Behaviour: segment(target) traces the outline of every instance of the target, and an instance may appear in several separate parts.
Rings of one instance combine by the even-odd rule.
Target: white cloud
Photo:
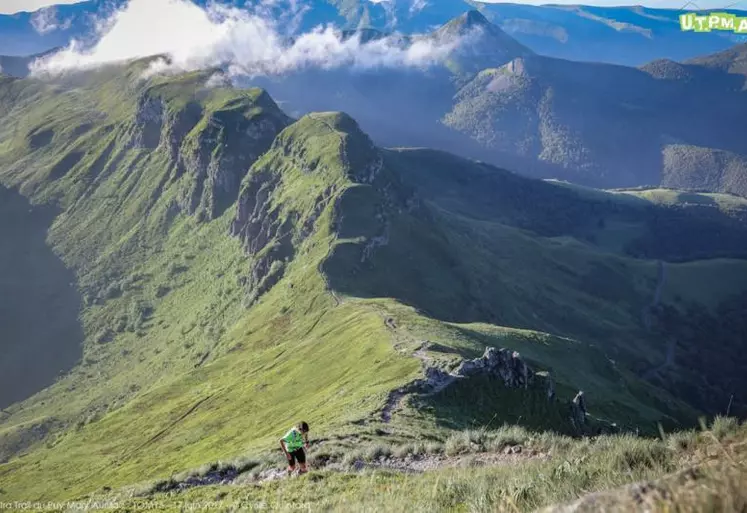
[[[156,55],[168,55],[171,70],[191,70],[223,65],[237,74],[281,73],[304,67],[333,68],[343,66],[362,67],[427,66],[442,60],[458,42],[438,42],[425,38],[417,38],[410,44],[402,44],[401,38],[390,37],[364,43],[357,38],[342,39],[338,31],[330,27],[321,27],[289,39],[282,34],[279,26],[287,26],[262,15],[262,10],[273,6],[266,1],[259,11],[250,12],[213,4],[205,9],[185,0],[131,0],[127,6],[99,25],[100,38],[90,49],[75,41],[66,49],[34,64],[35,72],[61,73],[67,70],[93,67],[109,63]],[[290,19],[298,14],[290,12]]]
[[[428,4],[427,0],[413,0],[410,7],[409,11],[411,15],[419,12],[426,8]]]
[[[71,20],[59,20],[57,9],[56,7],[48,7],[39,10],[33,14],[30,21],[32,26],[36,32],[42,35],[58,30],[65,30],[71,27]]]
[[[85,0],[0,0],[0,14],[12,14],[23,11],[32,12],[47,6],[55,5],[80,3]]]

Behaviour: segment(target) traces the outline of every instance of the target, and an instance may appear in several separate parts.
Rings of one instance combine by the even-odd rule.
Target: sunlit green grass
[[[132,491],[113,494],[123,507],[137,505],[158,505],[168,511],[177,511],[180,505],[221,504],[227,509],[242,504],[250,510],[264,507],[276,511],[306,510],[349,511],[526,511],[575,500],[593,492],[606,491],[607,495],[598,497],[596,504],[619,511],[630,510],[657,497],[638,496],[615,488],[635,482],[658,480],[658,488],[667,491],[665,503],[653,503],[655,511],[676,511],[732,510],[747,499],[740,485],[747,475],[744,459],[745,427],[723,418],[717,419],[710,432],[687,431],[652,440],[619,435],[580,440],[545,434],[537,436],[515,429],[462,432],[446,440],[446,451],[453,459],[450,467],[411,474],[388,470],[340,471],[313,470],[310,474],[298,478],[257,484],[248,479],[239,486],[203,486],[181,492],[157,493],[140,489],[138,499],[125,499]],[[523,444],[525,452],[531,448],[550,457],[508,460],[485,466],[478,464],[479,457],[499,453],[504,443]],[[694,467],[698,468],[695,481],[672,478],[660,480],[664,475]],[[394,456],[403,452],[397,446],[386,450]],[[711,454],[719,454],[722,459],[714,464]]]

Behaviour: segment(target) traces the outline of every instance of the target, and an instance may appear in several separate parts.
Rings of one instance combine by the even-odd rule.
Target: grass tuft
[[[718,440],[722,440],[736,433],[740,428],[739,420],[733,417],[716,416],[711,426],[711,431]]]

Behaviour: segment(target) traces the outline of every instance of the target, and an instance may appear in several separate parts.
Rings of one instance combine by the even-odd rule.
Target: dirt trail
[[[437,375],[429,375],[428,370],[432,367],[433,361],[426,352],[429,346],[428,341],[423,341],[418,349],[412,352],[411,356],[416,358],[421,361],[424,372],[425,378],[418,379],[404,386],[390,392],[384,407],[381,412],[381,418],[384,423],[390,423],[394,411],[401,409],[405,397],[420,388],[428,388],[427,392],[421,393],[422,397],[436,394],[444,389],[455,381],[461,377],[452,372],[448,374],[442,372]],[[396,325],[388,319],[385,322],[391,331],[397,330]]]
[[[368,470],[382,470],[405,473],[422,473],[447,468],[511,465],[531,460],[545,460],[551,457],[547,454],[525,449],[521,446],[509,446],[498,452],[481,452],[449,456],[443,454],[421,455],[411,455],[401,458],[390,456],[383,456],[373,461],[355,461],[350,467],[338,462],[316,465],[312,457],[309,462],[310,471],[320,470],[351,474],[358,473]],[[177,483],[173,483],[169,490],[183,491],[191,488],[210,485],[241,486],[249,484],[259,484],[290,478],[283,468],[269,468],[254,474],[249,473],[239,474],[235,471],[223,472],[215,471],[202,476],[194,476]]]

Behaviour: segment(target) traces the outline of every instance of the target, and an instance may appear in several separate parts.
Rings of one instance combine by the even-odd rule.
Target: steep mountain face
[[[741,339],[747,278],[747,202],[737,197],[653,189],[609,192],[535,180],[435,150],[380,148],[351,116],[335,112],[314,113],[290,120],[263,90],[216,87],[213,71],[146,78],[147,60],[46,81],[0,77],[0,182],[4,187],[0,233],[12,241],[1,249],[0,283],[19,296],[13,303],[0,302],[5,323],[10,315],[13,339],[0,338],[0,349],[11,367],[39,353],[26,385],[0,413],[0,473],[5,499],[66,499],[164,476],[242,452],[276,446],[277,435],[302,414],[323,437],[411,436],[492,421],[581,434],[568,419],[573,397],[583,389],[595,424],[654,433],[658,421],[669,427],[691,425],[700,414],[721,412],[721,397],[734,395],[732,411],[744,415]],[[480,375],[429,396],[415,387],[483,355],[487,345],[534,374],[533,386],[507,387],[501,376]],[[65,304],[42,325],[30,307],[56,309]],[[708,332],[680,322],[684,318],[705,322]]]
[[[695,64],[680,65],[655,63],[640,70],[606,65],[577,63],[535,56],[515,61],[501,68],[484,70],[458,92],[454,106],[443,118],[446,124],[473,137],[487,147],[535,160],[539,176],[551,174],[590,185],[618,187],[653,184],[671,184],[690,189],[719,191],[745,195],[746,191],[731,177],[734,167],[745,150],[739,121],[747,107],[736,76],[716,75],[711,68]],[[707,148],[711,151],[724,150],[731,158],[699,159],[700,171],[690,173],[692,157],[678,149],[684,146]],[[691,180],[669,181],[672,174],[691,175]],[[725,179],[702,179],[703,174],[718,177],[725,174]],[[542,170],[542,164],[553,166],[555,170]]]
[[[537,57],[515,60],[501,68],[484,70],[458,92],[453,106],[443,118],[446,125],[469,135],[488,148],[536,161],[534,173],[543,176],[553,175],[582,183],[611,186],[628,186],[660,183],[659,123],[667,123],[671,103],[662,103],[666,96],[662,86],[636,70],[602,65],[593,65]],[[662,112],[664,119],[657,119],[656,111]],[[552,171],[542,170],[543,165],[551,167]]]
[[[254,259],[251,279],[247,285],[252,300],[258,299],[283,277],[286,265],[296,256],[300,247],[314,232],[316,223],[323,211],[333,207],[335,198],[349,181],[355,183],[373,183],[382,167],[382,158],[379,151],[348,116],[340,114],[314,114],[306,117],[284,131],[278,136],[270,149],[252,168],[243,185],[231,231],[232,235],[239,237],[247,254]],[[330,139],[339,137],[339,141],[326,141],[318,146],[319,132],[331,132]]]
[[[218,217],[234,202],[243,176],[250,165],[270,146],[275,136],[289,123],[289,119],[281,113],[270,97],[264,91],[242,98],[233,98],[211,102],[203,111],[199,104],[191,103],[176,112],[169,113],[166,100],[147,91],[138,100],[138,111],[136,115],[136,128],[132,143],[134,147],[155,148],[165,146],[174,169],[174,181],[184,177],[178,201],[181,208],[188,214],[198,214],[199,218],[212,219]],[[152,135],[158,136],[158,141],[147,139]]]

